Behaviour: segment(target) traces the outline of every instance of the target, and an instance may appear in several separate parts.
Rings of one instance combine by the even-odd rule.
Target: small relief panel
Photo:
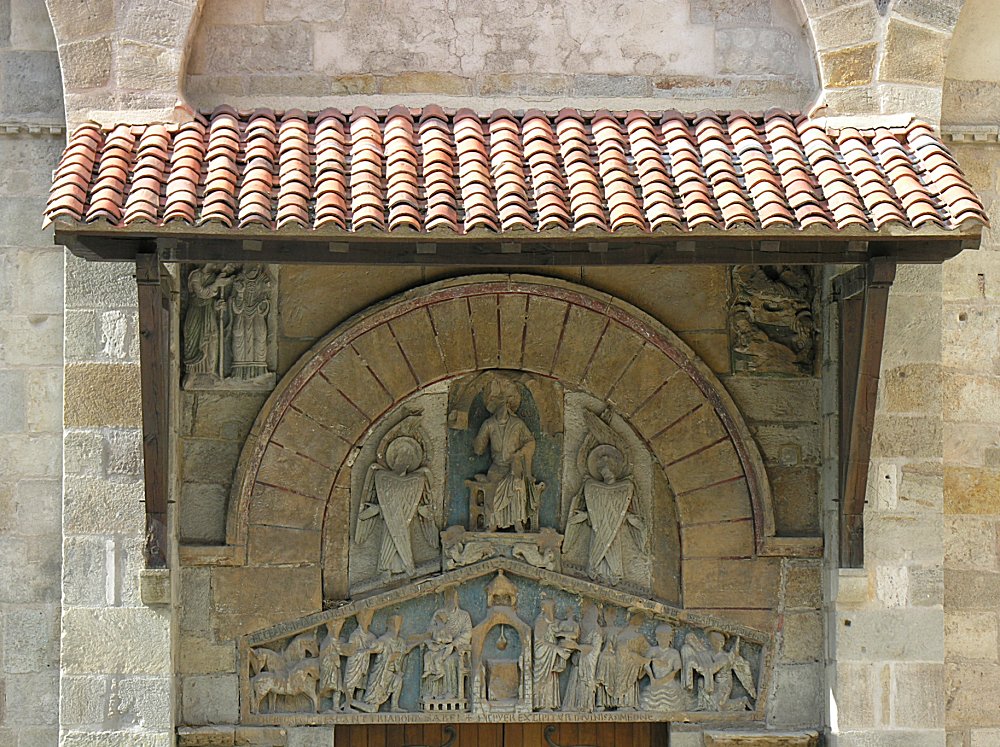
[[[451,571],[427,582],[403,587],[243,638],[240,644],[243,721],[280,724],[390,721],[617,720],[741,720],[761,715],[768,642],[764,634],[505,558],[498,558]]]
[[[785,265],[765,266],[735,266],[732,271],[732,289],[729,308],[729,332],[734,372],[777,373],[793,375],[812,375],[815,369],[816,341],[817,333],[813,310],[816,287],[809,267]]]
[[[185,267],[185,281],[182,293],[182,342],[183,388],[196,389],[269,390],[275,386],[276,352],[276,276],[269,266],[261,264],[209,263],[202,265]]]

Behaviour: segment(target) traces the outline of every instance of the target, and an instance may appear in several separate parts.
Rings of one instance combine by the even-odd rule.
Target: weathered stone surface
[[[945,653],[947,661],[960,661],[964,660],[998,662],[998,617],[996,612],[991,610],[974,611],[965,609],[955,610],[945,610],[944,626],[945,640]]]
[[[6,674],[5,679],[5,723],[12,726],[17,731],[24,726],[58,724],[58,675],[56,671],[49,670],[40,673],[36,672],[23,674]]]
[[[403,72],[393,75],[388,75],[380,78],[379,87],[381,92],[387,94],[401,94],[414,92],[461,96],[473,94],[473,87],[472,80],[466,77],[448,72],[429,72]]]
[[[885,42],[884,58],[880,70],[880,79],[890,81],[939,84],[943,78],[949,39],[948,35],[896,19],[890,19]]]
[[[784,580],[783,602],[786,609],[807,608],[820,608],[822,601],[821,572],[817,564],[800,561],[787,561],[782,575]]]
[[[947,663],[945,669],[946,719],[951,723],[960,723],[972,727],[996,727],[1000,722],[1000,702],[995,698],[983,696],[989,693],[995,692],[1000,685],[1000,666],[992,664],[964,663]]]
[[[297,727],[288,730],[288,747],[329,747],[334,744],[334,727]]]
[[[236,674],[224,675],[189,675],[182,679],[182,710],[181,721],[186,724],[195,725],[234,723],[237,719],[239,707],[239,686]]]
[[[119,532],[142,536],[145,530],[144,491],[142,482],[111,482],[100,478],[79,476],[66,483],[65,488],[63,527],[66,532],[88,533],[99,534],[109,532]]]
[[[1000,570],[998,563],[998,553],[997,530],[995,522],[977,517],[945,516],[944,523],[945,567],[960,570],[993,571]]]
[[[776,559],[758,558],[750,560],[706,559],[693,559],[685,561],[682,567],[682,575],[685,606],[704,608],[742,607],[747,608],[772,608],[777,602],[780,584],[780,566]]]
[[[939,515],[897,514],[867,512],[865,518],[865,562],[886,565],[921,564],[929,566],[941,565],[943,559],[944,547]]]
[[[107,563],[110,541],[102,537],[83,536],[79,537],[66,536],[63,543],[62,599],[65,605],[98,606],[106,603],[108,594],[107,583]]]
[[[204,28],[197,36],[193,47],[189,70],[194,73],[211,72],[215,74],[240,73],[293,73],[310,64],[313,53],[312,34],[309,26],[302,24],[270,26],[213,26]]]
[[[95,88],[105,86],[110,82],[112,59],[111,39],[106,36],[101,38],[77,41],[62,45],[60,52],[65,66],[65,84],[67,88],[78,89]]]
[[[774,509],[775,525],[779,535],[794,536],[818,536],[820,532],[819,507],[819,473],[815,467],[789,467],[773,466],[768,468],[768,474],[771,481]]]
[[[943,611],[939,609],[915,609],[859,610],[841,613],[837,620],[837,644],[838,658],[847,661],[863,661],[877,659],[905,661],[943,660]]]
[[[693,24],[712,24],[718,27],[737,27],[767,25],[771,20],[771,4],[763,0],[750,0],[746,2],[727,0],[693,0],[690,4],[690,19]]]
[[[216,568],[212,580],[212,597],[215,613],[212,622],[219,640],[224,640],[260,629],[278,622],[304,616],[321,609],[321,584],[319,567],[298,568]]]
[[[900,663],[893,666],[893,676],[894,680],[892,709],[893,721],[896,726],[907,728],[939,728],[944,726],[945,714],[944,681],[944,665],[940,663]]]
[[[82,364],[67,364],[65,371],[65,392],[64,417],[66,426],[141,426],[139,366],[134,364]]]
[[[308,531],[296,528],[263,526],[250,526],[248,534],[248,562],[254,566],[320,563],[320,531]]]
[[[235,645],[231,642],[219,644],[209,637],[182,634],[178,642],[178,670],[180,674],[204,674],[235,673],[236,659]]]
[[[62,617],[62,632],[63,648],[61,660],[62,670],[69,674],[111,673],[120,674],[169,674],[171,670],[169,635],[169,613],[143,608],[75,608],[64,609]]]
[[[945,607],[949,609],[991,609],[995,607],[994,601],[1000,594],[1000,573],[991,573],[963,570],[954,570],[946,568],[944,573],[945,585]]]
[[[623,299],[655,317],[673,331],[726,330],[726,312],[721,300],[728,294],[726,269],[718,266],[685,266],[665,268],[650,268],[648,275],[644,274],[644,282],[636,284],[636,273],[633,268],[617,267],[584,267],[584,279],[587,284]]]
[[[882,665],[866,662],[848,662],[838,661],[835,666],[836,685],[834,691],[834,698],[837,705],[838,726],[842,730],[861,729],[875,727],[875,712],[877,700],[880,695],[878,687],[879,675]]]
[[[991,515],[1000,514],[1000,469],[952,466],[946,465],[944,479],[944,509],[946,514],[968,514]]]
[[[784,618],[783,643],[780,656],[782,661],[795,663],[818,662],[823,660],[824,652],[823,619],[821,613],[816,612],[787,613]]]
[[[871,452],[873,458],[886,457],[908,457],[912,459],[940,458],[943,450],[943,425],[940,417],[922,416],[899,416],[877,413],[875,423]]]
[[[812,27],[815,42],[818,48],[827,49],[846,46],[875,38],[879,17],[874,3],[865,3],[839,9],[814,21]]]
[[[877,43],[868,43],[821,54],[820,58],[826,86],[834,88],[843,88],[866,85],[870,83],[874,76],[877,48]]]
[[[715,521],[729,521],[749,518],[752,512],[749,494],[745,480],[738,480],[702,489],[676,498],[681,522],[686,524],[709,523]]]
[[[100,731],[96,732],[66,731],[60,735],[60,744],[64,747],[117,747],[123,744],[128,744],[132,747],[170,747],[173,743],[173,735],[170,731],[154,732],[138,732],[133,729],[123,731]]]
[[[743,376],[730,376],[723,379],[724,384],[745,417],[752,421],[761,422],[800,423],[815,423],[819,421],[820,392],[818,379],[797,379],[793,380]]]
[[[105,677],[92,675],[78,676],[65,675],[60,678],[60,721],[66,727],[99,727],[107,715],[107,706],[109,683]]]
[[[784,664],[775,666],[771,697],[768,703],[769,723],[777,727],[794,727],[811,726],[820,720],[823,709],[823,666],[820,662],[813,664]]]
[[[753,526],[750,520],[705,524],[683,527],[681,532],[682,550],[682,558],[725,557],[729,558],[750,557],[754,550]]]
[[[26,674],[56,669],[59,661],[58,642],[59,621],[57,611],[49,606],[41,607],[20,607],[6,610],[3,623],[3,664],[5,672],[15,674]]]

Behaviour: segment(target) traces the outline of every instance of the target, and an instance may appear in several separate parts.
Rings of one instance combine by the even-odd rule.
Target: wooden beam
[[[136,257],[136,277],[138,288],[141,381],[146,524],[145,559],[148,568],[163,568],[168,566],[167,500],[168,482],[168,421],[169,305],[161,286],[159,261],[156,253],[139,253]]]
[[[841,567],[862,567],[864,562],[863,516],[879,377],[883,347],[888,296],[896,271],[896,263],[890,258],[878,258],[869,261],[864,268],[864,283],[859,287],[857,272],[844,277],[836,286],[840,316],[840,440],[841,477],[839,554]]]
[[[952,257],[976,241],[960,235],[929,238],[917,236],[887,236],[874,238],[864,244],[864,252],[858,249],[859,242],[848,236],[819,237],[806,235],[777,240],[761,240],[745,234],[719,234],[677,239],[654,235],[627,238],[603,237],[596,243],[593,238],[547,239],[530,236],[516,242],[499,237],[494,239],[477,237],[450,239],[429,236],[425,239],[375,238],[336,240],[316,237],[264,236],[251,240],[235,235],[204,234],[157,236],[138,236],[121,232],[114,234],[63,229],[56,232],[56,242],[66,244],[73,253],[91,260],[130,261],[154,241],[163,262],[243,261],[275,263],[301,263],[389,265],[476,265],[492,267],[574,265],[807,264],[857,264],[876,257],[889,257],[898,262],[938,263]]]

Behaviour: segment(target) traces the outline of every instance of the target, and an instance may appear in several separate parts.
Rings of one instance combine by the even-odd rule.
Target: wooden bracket
[[[883,347],[888,296],[896,271],[896,262],[890,258],[878,257],[837,278],[834,283],[839,309],[840,331],[840,518],[839,557],[841,567],[862,567],[864,562],[863,516],[880,369]]]
[[[142,415],[146,526],[145,557],[148,568],[164,568],[168,566],[167,549],[168,423],[169,302],[161,286],[159,258],[155,252],[136,254],[136,277],[138,289]]]

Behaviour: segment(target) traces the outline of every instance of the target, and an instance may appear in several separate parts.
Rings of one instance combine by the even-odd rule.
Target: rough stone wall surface
[[[67,255],[65,274],[65,344],[63,550],[60,745],[172,745],[172,703],[171,612],[168,606],[146,607],[141,598],[145,520],[143,492],[136,286],[132,264],[92,263]]]
[[[63,145],[62,108],[58,64],[43,0],[0,3],[0,124],[6,125],[0,135],[0,349],[0,642],[0,744],[12,747],[45,747],[56,744],[58,729],[60,601],[61,414],[63,301],[62,282],[63,250],[53,245],[51,231],[41,231],[38,216],[45,202],[50,172]]]
[[[458,3],[436,0],[372,4],[358,0],[323,3],[271,0],[206,0],[187,71],[186,91],[195,105],[349,106],[361,97],[373,105],[450,103],[488,108],[559,108],[573,104],[589,108],[624,108],[630,106],[702,108],[706,105],[747,105],[767,99],[767,106],[805,107],[814,99],[816,78],[807,37],[789,0],[691,0],[596,3],[592,1],[486,0]]]
[[[942,391],[944,460],[943,486],[944,534],[944,593],[945,719],[950,747],[978,747],[1000,741],[1000,703],[993,694],[1000,679],[1000,646],[998,639],[1000,584],[1000,401],[1000,247],[995,230],[989,230],[979,252],[966,252],[944,266],[942,318]],[[1000,146],[993,144],[955,146],[955,153],[996,217],[1000,201]]]
[[[832,743],[840,746],[876,744],[941,745],[944,739],[944,580],[941,572],[944,556],[942,517],[943,478],[942,389],[940,308],[943,270],[938,266],[902,266],[890,295],[865,515],[865,568],[836,570],[835,512],[828,515],[828,549],[833,565],[827,584],[831,602],[829,625]]]

